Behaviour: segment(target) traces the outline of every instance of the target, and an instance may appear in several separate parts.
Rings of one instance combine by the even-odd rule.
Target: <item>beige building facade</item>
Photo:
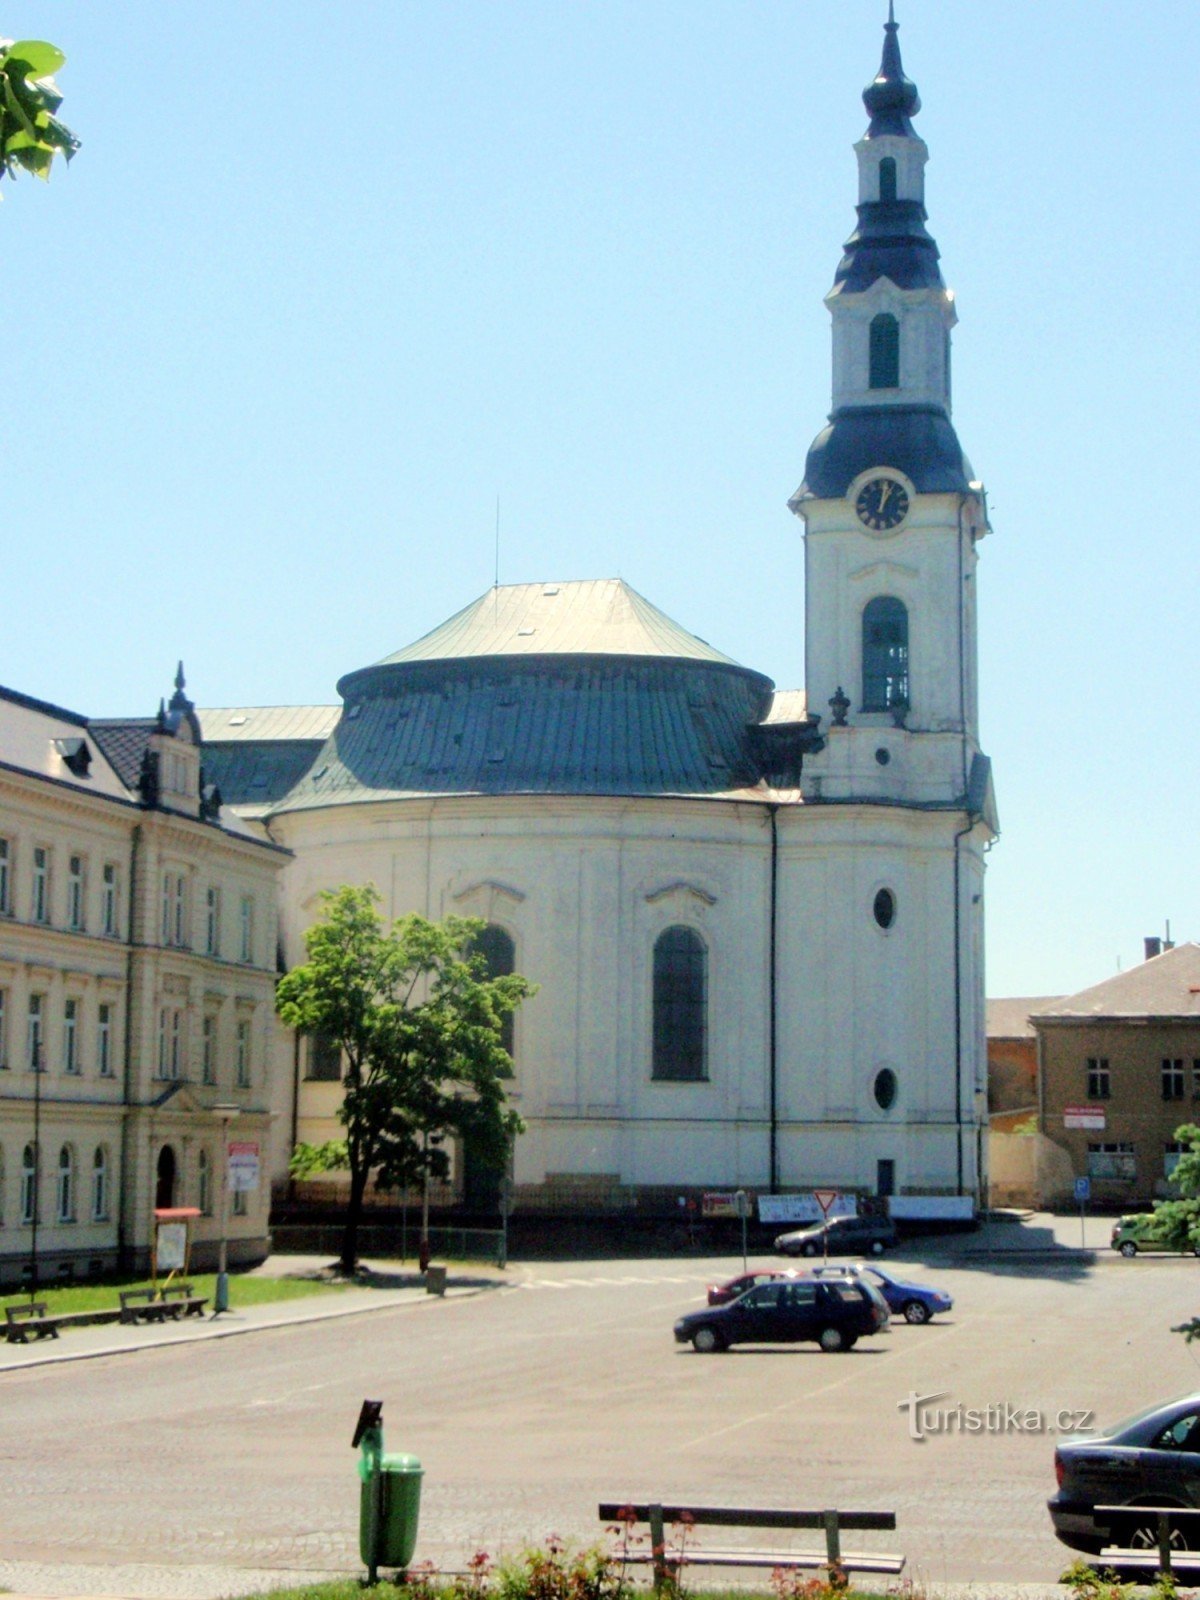
[[[153,719],[99,722],[10,690],[0,690],[0,1282],[80,1276],[149,1263],[155,1208],[195,1207],[193,1262],[200,1266],[215,1256],[225,1170],[222,1107],[233,1137],[262,1150],[260,1188],[230,1197],[227,1221],[231,1261],[259,1258],[268,1249],[268,1228],[277,878],[285,853],[219,808],[217,797],[203,789],[198,725],[179,676],[173,700]]]

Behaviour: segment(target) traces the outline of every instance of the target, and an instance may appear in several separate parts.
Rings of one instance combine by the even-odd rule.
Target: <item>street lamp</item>
[[[227,1264],[227,1240],[229,1173],[228,1127],[239,1114],[240,1108],[237,1104],[217,1104],[212,1107],[212,1112],[220,1122],[222,1142],[220,1221],[219,1252],[213,1311],[214,1316],[227,1312],[229,1307]]]

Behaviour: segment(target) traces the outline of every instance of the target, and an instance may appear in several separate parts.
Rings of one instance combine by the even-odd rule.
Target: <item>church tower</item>
[[[831,993],[829,1027],[819,1039],[797,1036],[796,1072],[826,1074],[821,1107],[801,1088],[802,1111],[853,1127],[858,1181],[869,1183],[874,1169],[915,1191],[982,1194],[986,1069],[983,1015],[983,856],[996,831],[989,765],[979,747],[975,586],[978,543],[989,530],[985,494],[961,448],[951,418],[951,333],[958,317],[926,221],[924,182],[928,150],[912,124],[921,107],[916,86],[905,74],[891,5],[879,71],[862,95],[870,123],[858,146],[858,218],[826,300],[832,318],[832,410],[808,453],[803,484],[788,504],[805,524],[807,711],[821,717],[824,747],[804,757],[802,787],[808,837],[838,863],[820,882],[833,957],[808,976]],[[830,1077],[831,1049],[842,1064]]]

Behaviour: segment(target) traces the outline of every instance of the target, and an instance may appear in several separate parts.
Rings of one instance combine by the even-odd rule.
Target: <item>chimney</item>
[[[1144,941],[1144,959],[1148,961],[1162,954],[1162,939],[1157,936],[1145,936]]]

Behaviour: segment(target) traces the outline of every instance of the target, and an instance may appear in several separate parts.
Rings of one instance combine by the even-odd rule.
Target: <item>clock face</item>
[[[889,531],[898,527],[908,514],[910,504],[907,492],[901,483],[888,477],[877,477],[870,480],[862,487],[855,501],[857,515],[866,528],[874,532]]]

